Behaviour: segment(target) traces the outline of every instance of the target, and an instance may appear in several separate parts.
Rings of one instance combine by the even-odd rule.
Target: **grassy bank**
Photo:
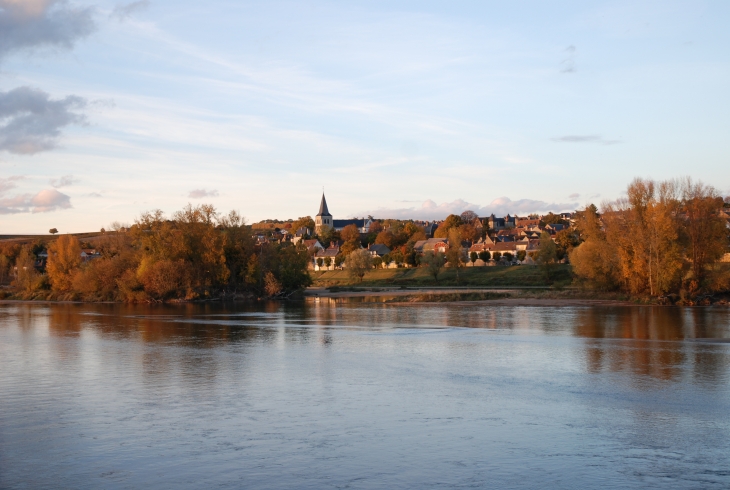
[[[535,266],[483,267],[464,268],[459,271],[459,280],[457,284],[455,269],[444,268],[439,275],[437,281],[427,273],[426,268],[402,269],[381,269],[369,271],[364,277],[362,282],[353,281],[348,275],[347,271],[338,271],[310,272],[314,285],[323,287],[342,286],[380,287],[387,286],[425,287],[442,286],[501,287],[564,287],[570,285],[572,281],[570,265],[558,265],[555,270],[553,281],[548,281],[540,268]]]

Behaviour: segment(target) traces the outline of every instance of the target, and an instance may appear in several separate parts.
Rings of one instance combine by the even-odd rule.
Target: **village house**
[[[392,251],[384,244],[370,244],[367,250],[372,257],[379,257],[381,258]]]
[[[444,253],[448,250],[449,246],[448,239],[438,238],[428,238],[430,239],[416,241],[414,245],[414,250],[418,253],[422,254],[426,252],[439,252]]]

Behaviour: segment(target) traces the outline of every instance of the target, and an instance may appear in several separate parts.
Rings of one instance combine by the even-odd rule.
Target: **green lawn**
[[[555,269],[553,281],[547,281],[540,267],[532,266],[503,266],[463,268],[459,270],[459,284],[456,280],[456,270],[449,268],[443,268],[436,282],[427,272],[425,268],[405,269],[381,269],[369,271],[361,283],[351,280],[346,271],[340,271],[310,272],[315,286],[361,286],[365,287],[392,286],[422,287],[437,286],[511,287],[542,287],[558,285],[565,286],[572,282],[570,265],[558,265]]]

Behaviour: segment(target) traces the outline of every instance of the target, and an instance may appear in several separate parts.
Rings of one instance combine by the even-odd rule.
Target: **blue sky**
[[[189,203],[211,203],[223,211],[238,209],[250,222],[266,218],[291,218],[316,214],[323,186],[333,215],[341,218],[371,214],[380,217],[444,218],[449,212],[520,213],[567,210],[619,197],[628,182],[637,176],[661,179],[690,175],[730,194],[730,95],[730,3],[690,1],[546,2],[276,2],[155,0],[120,3],[106,1],[0,0],[0,233],[44,233],[52,226],[63,232],[94,231],[114,221],[131,223],[142,211],[158,208],[170,213]]]

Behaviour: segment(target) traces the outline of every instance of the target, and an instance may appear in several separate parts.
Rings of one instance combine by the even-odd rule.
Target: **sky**
[[[360,217],[436,219],[471,208],[480,215],[574,210],[620,197],[633,177],[665,179],[690,175],[730,195],[730,1],[517,1],[513,2],[343,1],[142,0],[127,2],[96,0],[0,0],[0,234],[95,231],[114,222],[131,223],[144,211],[160,209],[169,215],[188,204],[212,203],[221,212],[237,209],[250,223],[267,218],[284,219],[316,214],[323,189],[334,218]]]

